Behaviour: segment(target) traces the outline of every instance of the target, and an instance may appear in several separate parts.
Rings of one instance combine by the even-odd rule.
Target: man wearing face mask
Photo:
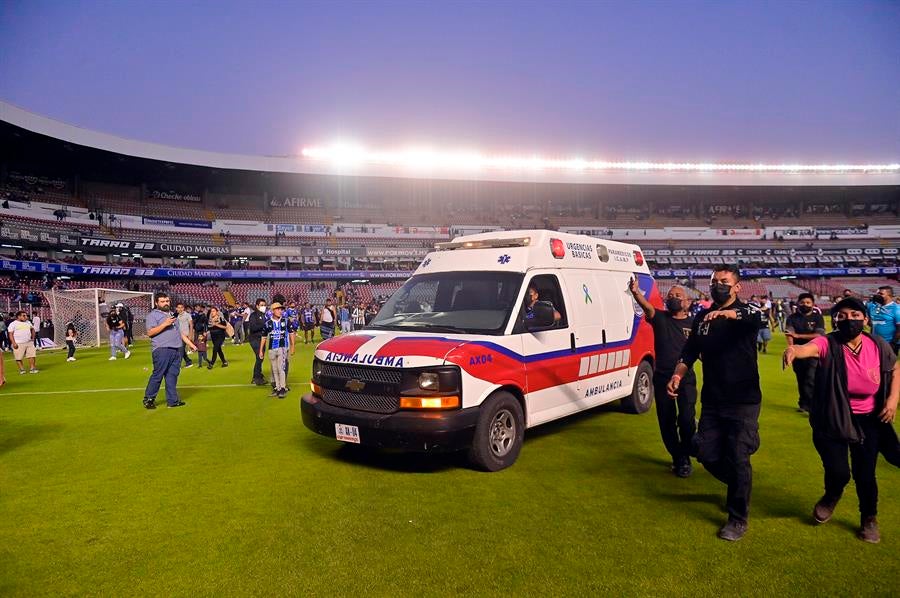
[[[718,537],[730,541],[740,540],[747,532],[752,481],[751,455],[759,448],[758,420],[761,401],[756,344],[761,312],[738,300],[740,274],[737,267],[724,265],[715,268],[710,285],[713,304],[695,317],[691,333],[683,349],[680,360],[667,386],[668,395],[676,397],[685,376],[697,359],[702,359],[703,385],[701,391],[702,411],[693,444],[698,460],[714,477],[728,485],[727,498],[728,522],[719,530]]]
[[[895,352],[900,348],[900,307],[895,303],[891,286],[881,286],[866,307],[868,316],[871,323],[871,329],[873,334],[880,337],[890,344]]]
[[[801,293],[798,297],[797,311],[788,318],[785,335],[789,346],[801,346],[826,333],[824,319],[821,313],[814,310],[814,296],[809,293]],[[807,359],[793,361],[792,367],[797,379],[799,396],[798,411],[809,413],[814,389],[817,364],[817,360]]]
[[[248,339],[250,347],[254,352],[255,362],[253,372],[252,383],[256,385],[263,385],[267,384],[262,372],[263,359],[259,357],[260,347],[265,329],[266,325],[266,317],[267,305],[264,299],[260,298],[255,301],[256,310],[248,316]]]
[[[798,360],[813,359],[819,362],[810,418],[814,443],[823,463],[825,492],[813,508],[813,518],[821,525],[830,519],[852,475],[855,482],[861,520],[857,538],[874,544],[881,540],[876,517],[878,493],[875,471],[879,452],[884,453],[888,461],[897,465],[898,439],[892,424],[895,418],[900,394],[900,364],[889,344],[881,337],[863,332],[867,322],[866,307],[860,300],[850,297],[837,302],[834,309],[837,330],[826,336],[821,336],[802,346],[790,346],[784,351],[783,362],[785,367]]]
[[[696,379],[692,369],[688,370],[679,386],[677,397],[669,397],[666,386],[673,373],[686,341],[690,334],[694,319],[689,314],[690,301],[683,287],[676,285],[668,291],[665,302],[666,311],[657,310],[645,297],[636,279],[631,278],[629,289],[634,299],[643,309],[645,319],[654,329],[656,362],[653,381],[655,391],[657,416],[661,435],[665,446],[672,458],[672,471],[677,477],[686,478],[693,472],[690,458],[695,427]]]

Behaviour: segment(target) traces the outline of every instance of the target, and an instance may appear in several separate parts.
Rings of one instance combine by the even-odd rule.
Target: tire
[[[644,361],[638,366],[635,378],[632,393],[628,396],[622,399],[621,403],[623,411],[634,414],[641,414],[647,412],[652,405],[654,399],[653,370],[648,362]]]
[[[523,443],[525,427],[523,410],[518,400],[508,392],[500,391],[488,398],[483,404],[471,447],[468,454],[469,460],[475,468],[491,472],[498,471],[510,466],[516,461]]]

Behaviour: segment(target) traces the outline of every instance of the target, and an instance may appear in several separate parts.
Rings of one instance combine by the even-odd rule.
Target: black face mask
[[[677,313],[683,311],[682,300],[675,297],[671,297],[666,299],[665,305],[668,312],[673,313]]]
[[[797,308],[800,313],[807,314],[811,313],[813,309],[812,306],[808,306],[802,305]]]
[[[837,321],[835,325],[841,341],[846,342],[850,341],[858,337],[862,332],[864,328],[864,320],[854,319],[845,319],[843,320]]]
[[[710,284],[710,294],[713,300],[717,305],[721,305],[725,303],[730,299],[732,286],[728,284],[716,283]]]
[[[878,294],[875,294],[871,299],[871,301],[879,305],[884,305],[885,303],[885,299],[882,295]]]

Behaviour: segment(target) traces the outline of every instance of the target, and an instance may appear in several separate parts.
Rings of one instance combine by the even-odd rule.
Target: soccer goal
[[[131,315],[132,333],[134,337],[146,337],[145,317],[153,306],[153,293],[128,291],[100,288],[70,290],[51,290],[50,295],[51,317],[54,327],[54,341],[57,346],[64,346],[67,325],[72,322],[78,335],[78,344],[82,346],[99,346],[103,343],[108,343],[108,334],[106,326],[106,318],[110,310],[121,303]]]

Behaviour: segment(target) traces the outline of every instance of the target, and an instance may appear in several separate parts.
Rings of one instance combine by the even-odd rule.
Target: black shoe
[[[728,541],[738,541],[745,535],[748,528],[748,522],[730,518],[729,518],[728,522],[718,531],[718,538]]]
[[[187,406],[185,402],[179,400],[179,401],[174,404],[168,404],[167,407],[170,408],[174,408],[183,406]]]
[[[146,409],[151,410],[156,409],[155,399],[144,399],[143,401],[143,405]]]
[[[209,363],[207,367],[208,370],[212,370],[213,368],[214,367],[212,363]]]
[[[676,476],[680,478],[687,478],[691,476],[693,470],[690,458],[686,457],[679,459],[673,467],[673,471]]]
[[[269,396],[272,397],[277,397],[279,392],[278,390],[273,387],[272,388]]]
[[[280,399],[284,399],[286,395],[286,390],[284,389],[280,389],[277,393],[277,398]]]
[[[830,520],[833,514],[839,499],[837,500],[830,499],[824,495],[816,504],[813,511],[813,516],[817,524],[823,524]]]
[[[228,367],[228,362],[222,362],[222,363],[221,367],[224,368]]]
[[[875,516],[861,517],[861,525],[857,535],[859,539],[866,542],[875,544],[880,542],[880,534],[876,517]]]

